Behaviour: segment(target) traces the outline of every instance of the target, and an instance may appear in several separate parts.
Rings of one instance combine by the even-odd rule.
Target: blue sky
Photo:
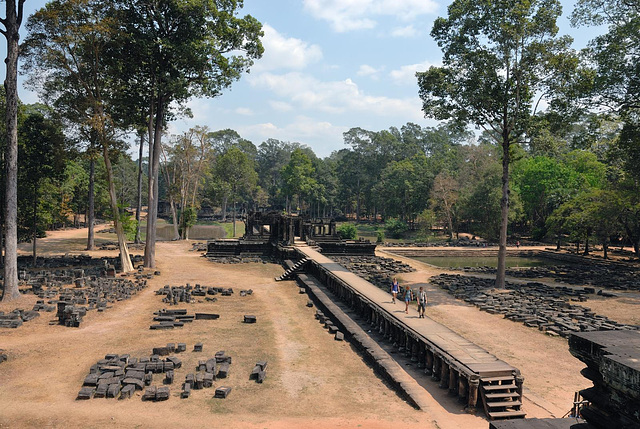
[[[424,126],[435,126],[436,122],[423,118],[414,72],[439,64],[442,54],[429,35],[432,23],[437,16],[445,16],[448,0],[246,0],[240,14],[251,14],[263,23],[265,55],[246,74],[221,96],[214,99],[195,99],[188,103],[194,114],[193,118],[178,119],[170,124],[169,133],[176,134],[196,125],[207,126],[212,130],[228,128],[234,129],[257,146],[268,138],[299,142],[310,146],[319,157],[326,157],[333,151],[345,148],[341,134],[354,126],[376,131],[411,122]],[[570,27],[566,18],[573,8],[573,1],[563,1],[564,15],[560,22],[561,34],[570,34],[576,39],[574,46],[581,49],[595,33],[593,29],[575,29]],[[45,1],[26,0],[25,16],[45,5]],[[20,96],[25,103],[37,102],[37,95],[21,89]],[[6,48],[3,39],[0,54],[4,59]]]

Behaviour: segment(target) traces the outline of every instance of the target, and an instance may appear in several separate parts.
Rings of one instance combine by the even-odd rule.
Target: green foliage
[[[385,223],[385,229],[388,235],[389,235],[393,238],[401,238],[404,233],[408,231],[408,227],[407,223],[399,219],[395,218],[390,218]]]
[[[182,210],[179,218],[181,219],[180,230],[187,230],[196,223],[197,219],[197,210],[193,207],[189,206]]]
[[[385,239],[384,232],[383,230],[377,230],[376,233],[376,243],[383,243]]]
[[[137,222],[134,216],[126,210],[120,207],[119,214],[119,219],[120,221],[127,240],[133,241],[135,237],[137,226]]]
[[[420,214],[417,219],[418,229],[417,240],[424,242],[428,242],[432,235],[432,229],[435,223],[436,223],[437,217],[433,210],[429,209],[424,209]]]
[[[318,189],[318,184],[313,175],[315,172],[311,159],[300,148],[296,148],[292,153],[289,161],[282,169],[281,174],[283,182],[283,192],[290,197],[297,196],[301,199],[312,195]]]
[[[342,239],[349,240],[355,240],[357,237],[357,226],[351,223],[343,223],[337,228],[337,232],[340,236]]]

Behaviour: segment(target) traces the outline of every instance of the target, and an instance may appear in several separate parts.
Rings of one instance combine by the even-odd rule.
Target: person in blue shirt
[[[391,289],[392,299],[392,303],[394,303],[395,305],[397,295],[399,292],[399,285],[397,280],[398,279],[394,277],[392,283]]]

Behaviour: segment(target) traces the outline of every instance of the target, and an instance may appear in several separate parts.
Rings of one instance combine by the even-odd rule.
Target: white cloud
[[[247,116],[251,116],[253,115],[253,111],[249,108],[238,107],[233,111],[237,114]]]
[[[436,13],[438,5],[434,0],[304,0],[304,7],[314,17],[330,22],[334,30],[338,32],[345,32],[355,30],[374,28],[377,24],[375,17],[391,16],[404,21],[410,21],[421,15]]]
[[[415,37],[420,34],[419,33],[413,25],[407,25],[409,26],[395,28],[391,33],[392,36],[395,37],[410,38]]]
[[[332,150],[341,148],[343,141],[343,133],[347,131],[348,127],[334,125],[329,122],[316,120],[306,116],[301,115],[294,117],[292,122],[285,124],[281,126],[277,126],[272,123],[263,123],[240,127],[239,131],[241,135],[246,136],[255,141],[264,140],[268,138],[273,138],[285,141],[294,141],[306,144],[313,142],[323,142],[320,148],[318,144],[312,144],[315,153],[320,156],[328,156]]]
[[[293,110],[293,106],[291,106],[291,104],[281,101],[274,100],[270,100],[268,103],[274,110],[282,112],[287,112]]]
[[[382,68],[377,69],[373,67],[366,64],[364,64],[360,66],[358,72],[357,70],[357,75],[360,76],[370,76],[375,79],[380,71],[382,71]]]
[[[435,65],[426,60],[425,62],[414,64],[402,66],[401,65],[400,69],[393,70],[388,74],[395,84],[402,85],[416,85],[417,81],[415,74],[419,71],[426,71],[430,66]]]
[[[421,109],[421,103],[418,97],[406,98],[391,98],[384,96],[375,96],[369,95],[360,90],[357,84],[350,79],[339,81],[320,81],[312,76],[297,72],[293,72],[281,75],[266,73],[256,76],[251,76],[247,79],[252,86],[269,90],[278,96],[287,99],[289,103],[300,108],[334,114],[342,114],[346,112],[357,111],[386,117],[390,116],[401,117],[407,120],[416,120],[422,118]]]
[[[310,64],[318,62],[324,57],[320,46],[314,44],[310,44],[300,39],[286,37],[270,26],[266,24],[262,27],[265,33],[262,42],[265,50],[262,58],[256,62],[252,69],[253,72],[261,72],[282,69],[302,70]]]

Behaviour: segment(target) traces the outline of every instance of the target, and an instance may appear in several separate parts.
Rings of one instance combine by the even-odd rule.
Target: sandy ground
[[[163,273],[149,281],[149,287],[130,300],[118,303],[103,313],[89,312],[79,329],[48,325],[54,313],[46,313],[16,329],[0,329],[0,348],[7,351],[10,360],[0,364],[0,428],[45,427],[153,427],[328,428],[488,428],[488,421],[482,417],[465,414],[431,382],[424,383],[434,397],[429,410],[415,410],[390,389],[346,342],[336,342],[313,317],[315,309],[306,308],[307,296],[299,294],[294,282],[276,282],[272,279],[283,272],[281,266],[270,264],[221,265],[209,262],[191,249],[191,242],[164,242],[157,245],[157,268]],[[436,290],[429,290],[428,315],[455,330],[521,370],[525,378],[525,409],[531,417],[561,416],[570,408],[573,392],[590,385],[579,373],[584,365],[569,354],[566,340],[548,337],[524,326],[480,311]],[[148,356],[153,346],[162,346],[169,342],[187,342],[187,352],[179,355],[184,366],[177,370],[169,401],[157,403],[142,402],[139,394],[130,400],[96,399],[76,402],[75,397],[91,365],[108,353]],[[182,285],[186,283],[254,290],[253,296],[219,297],[216,303],[201,302],[179,305],[191,314],[197,311],[220,313],[220,320],[196,321],[173,331],[150,331],[153,312],[165,307],[154,291],[165,285]],[[217,350],[224,350],[234,358],[229,379],[216,381],[216,386],[226,385],[234,388],[227,400],[213,399],[213,389],[194,391],[188,400],[179,399],[180,384],[188,372],[194,372],[198,360],[211,358]],[[112,255],[116,252],[84,252],[86,229],[52,232],[38,244],[43,254],[89,253],[95,256]],[[442,271],[406,258],[419,271],[401,276],[402,281],[418,285]],[[637,299],[624,297],[599,303],[598,312],[617,314],[618,303],[637,309]],[[267,380],[261,385],[248,378],[256,360],[268,360]],[[16,307],[30,309],[37,298],[27,294],[16,302],[0,305],[0,311],[10,311]],[[256,314],[259,323],[252,325],[241,323],[245,314]],[[191,351],[196,341],[205,344],[202,354]],[[98,240],[114,240],[107,234],[98,234]],[[161,385],[161,375],[155,375],[153,385]],[[30,245],[23,245],[21,251],[30,252]]]

